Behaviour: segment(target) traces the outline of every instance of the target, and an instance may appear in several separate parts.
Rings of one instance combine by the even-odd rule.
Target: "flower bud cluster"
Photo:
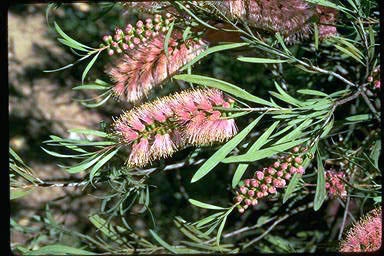
[[[327,190],[330,197],[337,197],[344,198],[347,194],[345,187],[345,185],[342,179],[345,179],[345,175],[344,172],[337,172],[333,170],[327,170],[329,171],[325,171],[324,176],[325,174],[325,178],[326,184],[325,182],[326,190]]]
[[[233,119],[223,119],[220,117],[225,117],[225,113],[214,109],[214,107],[222,107],[226,108],[233,107],[234,103],[233,99],[223,95],[222,92],[216,89],[199,89],[195,90],[187,90],[173,95],[160,98],[152,102],[146,103],[123,114],[114,122],[113,127],[115,133],[120,138],[120,142],[124,144],[130,145],[131,149],[129,157],[126,164],[131,167],[142,167],[154,160],[170,156],[176,151],[188,145],[204,145],[223,141],[229,139],[237,133],[236,125]]]
[[[382,210],[381,206],[370,212],[349,230],[347,235],[345,239],[341,243],[340,248],[340,252],[371,252],[376,251],[380,249],[382,245]]]
[[[372,75],[370,75],[367,79],[368,82],[373,84],[373,85],[375,89],[379,89],[381,88],[380,73],[380,65],[378,66],[373,70]]]
[[[167,33],[174,18],[170,13],[167,13],[163,16],[158,14],[154,15],[154,19],[148,18],[144,22],[141,20],[138,21],[135,26],[128,24],[125,29],[117,28],[116,27],[114,35],[104,35],[103,38],[104,43],[101,47],[108,46],[109,49],[107,54],[112,55],[115,53],[119,53],[127,52],[136,48],[140,46],[147,46],[149,41],[161,33]]]
[[[263,168],[255,172],[253,179],[246,179],[240,182],[238,190],[236,192],[235,202],[239,204],[237,205],[239,213],[243,213],[250,205],[254,206],[258,204],[259,200],[266,197],[271,194],[276,194],[278,189],[286,187],[292,176],[296,173],[304,174],[304,167],[302,166],[307,148],[303,146],[298,146],[293,148],[289,155],[282,158],[274,162],[271,166]]]

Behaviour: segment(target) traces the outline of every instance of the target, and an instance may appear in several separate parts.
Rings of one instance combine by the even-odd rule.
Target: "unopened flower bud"
[[[290,167],[290,172],[291,174],[295,174],[297,172],[297,168],[293,166]]]
[[[300,148],[299,147],[294,147],[293,150],[293,152],[297,153],[297,151],[298,153]]]
[[[249,190],[248,193],[249,196],[252,197],[253,197],[255,193],[254,190]]]
[[[266,186],[268,185],[262,184],[260,187],[262,191],[267,191],[268,187]]]
[[[242,202],[243,198],[241,195],[240,195],[238,195],[235,200],[237,200],[235,201],[239,203]]]
[[[295,160],[295,162],[301,164],[303,161],[304,160],[300,157],[296,157]]]
[[[265,182],[268,184],[272,183],[272,177],[271,176],[267,176],[266,178],[265,176]]]
[[[257,199],[253,199],[252,202],[253,207],[254,206],[258,204],[258,200]]]
[[[115,41],[120,41],[121,40],[121,36],[117,34],[115,34],[113,38],[114,38]]]
[[[258,180],[263,180],[264,176],[264,173],[260,171],[258,171],[255,173]]]
[[[243,186],[240,187],[240,191],[242,194],[246,194],[247,192],[247,188]]]
[[[380,89],[381,85],[381,82],[378,80],[374,82],[374,86],[376,89]]]
[[[275,187],[270,187],[268,190],[269,193],[273,194],[277,192]]]
[[[250,179],[245,179],[244,182],[245,186],[247,186],[247,188],[250,184]]]
[[[253,202],[249,199],[247,199],[244,201],[247,206],[251,205],[252,203]]]
[[[288,167],[288,163],[284,162],[285,163],[282,163],[280,167],[282,171],[283,170],[286,170]]]
[[[373,81],[373,77],[371,76],[370,75],[367,79],[368,82],[372,82]]]
[[[240,214],[244,213],[245,209],[243,208],[238,208],[239,213],[242,213]]]
[[[251,186],[256,188],[257,186],[258,188],[259,184],[258,180],[254,179],[251,179]]]
[[[288,173],[284,176],[285,178],[285,179],[289,180],[291,178],[291,174],[289,173]]]
[[[273,166],[275,167],[273,168],[278,168],[280,166],[280,162],[276,162],[278,161],[274,162]]]
[[[108,55],[111,56],[114,54],[114,50],[110,49],[108,51]]]
[[[257,198],[262,198],[264,196],[263,193],[264,192],[257,192],[256,194]]]
[[[276,172],[277,171],[273,168],[271,167],[270,166],[267,170],[270,175],[274,175]]]

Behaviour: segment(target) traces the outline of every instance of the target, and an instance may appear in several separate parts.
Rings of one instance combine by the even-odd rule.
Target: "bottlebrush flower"
[[[222,13],[222,15],[233,20],[240,20],[245,22],[251,27],[267,32],[274,33],[278,32],[284,37],[287,42],[293,42],[307,38],[313,33],[313,22],[319,23],[319,35],[320,39],[337,34],[336,27],[333,25],[336,21],[337,10],[331,8],[318,5],[313,6],[304,0],[233,0],[231,1],[214,1],[209,5],[206,6],[209,10],[212,5]]]
[[[345,187],[345,185],[342,179],[345,179],[345,174],[342,172],[337,172],[333,170],[329,170],[324,173],[325,177],[326,184],[326,190],[327,190],[330,197],[338,197],[345,198],[347,194]]]
[[[103,36],[103,38],[110,48],[108,53],[112,55],[116,52],[120,52],[124,55],[116,61],[111,68],[106,71],[109,75],[115,84],[113,90],[115,95],[130,102],[137,102],[147,95],[153,87],[161,86],[163,82],[172,76],[184,65],[190,61],[205,49],[207,43],[198,37],[182,40],[183,33],[179,28],[174,28],[168,41],[168,57],[164,48],[166,35],[170,28],[171,21],[174,21],[174,17],[168,13],[163,16],[156,14],[153,19],[148,18],[145,22],[139,20],[134,28],[130,23],[124,30],[116,29],[114,37]]]
[[[304,169],[302,165],[303,161],[303,153],[307,151],[307,148],[303,146],[292,148],[292,152],[288,156],[281,158],[273,163],[271,166],[263,168],[255,172],[253,179],[246,179],[240,182],[238,191],[236,193],[235,202],[238,203],[238,211],[242,213],[251,205],[246,203],[251,201],[253,206],[257,204],[260,199],[272,194],[277,193],[277,189],[284,188],[288,183],[293,174],[297,173],[304,174]]]
[[[348,231],[346,238],[341,242],[340,247],[340,252],[369,252],[376,251],[380,249],[382,244],[382,208],[378,207],[370,212],[364,217]]]
[[[213,109],[216,107],[227,107],[233,105],[233,99],[223,95],[222,92],[216,89],[197,89],[195,90],[187,90],[173,95],[160,98],[152,102],[146,103],[123,114],[114,122],[113,127],[114,133],[120,138],[120,142],[130,146],[131,151],[127,161],[128,166],[135,167],[142,167],[150,163],[151,161],[166,157],[170,157],[173,153],[187,145],[203,145],[221,142],[230,138],[237,133],[237,128],[233,119],[221,119],[225,114]]]

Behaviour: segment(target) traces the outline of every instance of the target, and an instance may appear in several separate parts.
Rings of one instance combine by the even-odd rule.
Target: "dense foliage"
[[[11,218],[11,229],[36,235],[23,245],[12,243],[12,250],[25,255],[77,254],[222,253],[249,252],[270,253],[340,251],[340,244],[349,249],[348,241],[354,241],[353,251],[377,250],[381,240],[364,240],[364,245],[357,245],[347,231],[364,215],[375,208],[375,223],[381,223],[381,172],[379,164],[381,149],[379,14],[377,1],[366,0],[330,1],[324,0],[236,0],[232,1],[166,1],[87,4],[88,10],[75,9],[71,4],[49,4],[46,11],[47,24],[58,39],[77,60],[65,66],[44,70],[46,75],[59,76],[73,71],[79,82],[72,86],[77,99],[83,106],[111,115],[109,120],[100,120],[100,127],[70,130],[71,137],[50,136],[41,143],[41,154],[49,155],[65,172],[77,177],[67,183],[45,181],[22,160],[22,156],[10,147],[10,169],[11,201],[26,198],[36,187],[76,187],[84,189],[83,197],[98,196],[99,208],[89,208],[87,223],[70,228],[54,218],[49,203],[40,215],[35,215],[31,227],[17,224],[17,215]],[[381,230],[371,229],[374,237],[381,236]],[[358,229],[364,230],[364,224],[359,224]],[[60,9],[65,12],[55,16]]]

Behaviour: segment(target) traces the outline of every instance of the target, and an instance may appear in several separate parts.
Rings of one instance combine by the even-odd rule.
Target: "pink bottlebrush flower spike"
[[[166,157],[170,157],[173,153],[187,145],[205,145],[224,141],[230,138],[236,134],[237,130],[235,123],[233,119],[218,119],[222,115],[221,111],[213,110],[214,106],[221,107],[227,103],[234,101],[230,98],[224,96],[222,92],[216,89],[199,89],[195,90],[187,90],[173,95],[160,98],[152,102],[146,103],[123,114],[113,125],[115,133],[120,139],[121,143],[130,145],[131,151],[127,161],[128,166],[135,167],[142,167],[150,163],[151,161]]]
[[[341,241],[340,248],[340,252],[371,252],[376,251],[380,249],[382,245],[382,210],[381,206],[370,212],[365,216],[356,224],[349,230],[345,239]]]
[[[160,86],[166,80],[172,76],[184,65],[190,61],[206,48],[207,43],[201,40],[196,40],[192,38],[182,41],[183,33],[179,28],[174,28],[168,42],[168,57],[164,48],[166,35],[170,28],[170,24],[174,17],[168,13],[164,17],[156,14],[154,19],[147,19],[145,24],[139,20],[134,28],[131,24],[128,24],[125,30],[117,29],[114,37],[115,41],[109,42],[110,37],[104,37],[105,41],[110,45],[109,54],[112,55],[116,52],[124,52],[124,54],[107,72],[115,84],[113,91],[115,95],[130,102],[136,102],[147,96],[150,91],[155,87]]]

